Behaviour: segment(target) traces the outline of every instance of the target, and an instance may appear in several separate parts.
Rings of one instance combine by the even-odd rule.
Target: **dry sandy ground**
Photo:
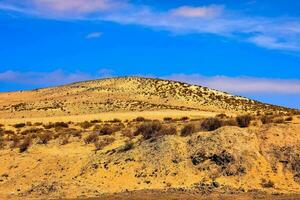
[[[211,132],[201,131],[186,137],[182,137],[178,135],[167,135],[153,140],[145,140],[138,136],[130,140],[133,145],[130,149],[124,150],[124,146],[128,140],[119,131],[108,137],[114,137],[115,141],[104,148],[96,152],[93,144],[85,144],[81,138],[70,138],[70,142],[65,145],[60,145],[60,139],[52,140],[46,145],[34,143],[27,152],[21,153],[16,149],[11,149],[0,150],[0,193],[3,199],[8,197],[12,199],[45,198],[71,198],[100,196],[105,193],[118,193],[126,191],[143,190],[189,189],[205,191],[212,191],[219,190],[225,192],[237,191],[241,189],[248,191],[256,190],[269,193],[299,193],[300,189],[298,174],[300,170],[300,126],[296,121],[292,124],[269,124],[261,126],[247,128],[231,127],[223,127]],[[132,194],[134,198],[144,197],[143,193]],[[171,199],[178,194],[165,194]],[[157,194],[150,194],[149,198],[155,198]],[[84,133],[82,138],[86,137],[89,133]],[[100,136],[101,140],[108,136]]]
[[[129,192],[110,195],[104,195],[100,197],[94,198],[89,198],[83,199],[85,198],[73,199],[76,200],[117,200],[115,199],[122,200],[296,200],[300,199],[300,195],[283,195],[273,194],[275,195],[269,194],[254,193],[234,194],[221,194],[215,193],[203,195],[204,194],[196,194],[192,192],[176,192],[154,191],[136,191],[134,192]]]

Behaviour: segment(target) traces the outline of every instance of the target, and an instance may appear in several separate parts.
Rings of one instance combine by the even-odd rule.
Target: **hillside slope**
[[[41,89],[30,91],[22,91],[7,93],[0,93],[0,118],[42,117],[89,114],[106,112],[129,111],[149,111],[166,110],[207,111],[233,113],[249,112],[253,113],[282,112],[292,112],[291,109],[275,106],[265,104],[245,98],[231,95],[227,93],[222,92],[195,85],[172,81],[148,78],[132,77],[125,77],[121,78],[113,78],[82,82],[72,84],[63,86]]]

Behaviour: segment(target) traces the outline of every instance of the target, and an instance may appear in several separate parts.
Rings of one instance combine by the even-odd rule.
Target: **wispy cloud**
[[[228,37],[252,43],[258,46],[270,49],[276,49],[292,51],[300,51],[300,19],[296,18],[282,17],[246,16],[241,13],[226,9],[226,6],[222,5],[191,6],[185,5],[165,11],[160,11],[159,9],[145,5],[137,5],[125,0],[30,0],[2,0],[0,3],[0,9],[8,11],[12,11],[24,13],[43,18],[51,18],[63,20],[94,20],[109,21],[124,24],[133,24],[140,25],[156,29],[160,29],[182,34],[187,33],[206,33],[213,34],[224,37]]]
[[[91,32],[93,33],[88,33],[90,34],[86,35],[86,39],[94,39],[99,38],[104,34],[100,32]]]
[[[101,76],[101,74],[92,75],[87,73],[79,72],[71,72],[73,73],[63,71],[61,70],[54,70],[56,71],[48,72],[29,72],[11,71],[7,71],[0,73],[0,83],[2,82],[12,84],[19,84],[30,85],[39,87],[52,86],[64,84],[81,81],[93,79],[97,78]]]
[[[242,94],[240,93],[247,94],[278,94],[300,94],[300,80],[286,79],[272,79],[268,78],[246,77],[235,77],[219,76],[215,76],[209,77],[198,74],[174,74],[172,75],[162,77],[162,78],[180,81],[204,86],[236,94]]]

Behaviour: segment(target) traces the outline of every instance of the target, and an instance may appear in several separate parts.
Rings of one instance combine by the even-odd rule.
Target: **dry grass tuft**
[[[249,115],[244,115],[236,117],[236,121],[239,127],[243,128],[248,127],[249,127],[250,123],[251,123],[252,117]]]
[[[180,135],[184,137],[188,136],[192,134],[196,131],[195,125],[191,124],[186,124],[181,130]]]
[[[201,128],[204,130],[209,131],[213,131],[221,127],[222,125],[221,121],[217,118],[207,118],[209,119],[205,119],[201,124]]]

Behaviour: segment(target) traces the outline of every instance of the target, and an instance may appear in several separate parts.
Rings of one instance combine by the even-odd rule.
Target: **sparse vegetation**
[[[207,118],[209,119],[205,119],[201,124],[201,128],[204,130],[208,131],[212,131],[217,129],[221,127],[222,125],[221,121],[217,118]]]
[[[184,137],[188,136],[194,133],[196,129],[195,126],[196,125],[190,124],[186,124],[181,130],[180,135]]]
[[[273,188],[274,186],[274,182],[270,180],[267,181],[266,179],[262,179],[261,185],[263,186],[261,187],[268,188]]]
[[[146,138],[146,140],[157,136],[159,133],[162,127],[162,124],[158,121],[154,121],[152,122],[145,122],[138,127],[136,131],[136,135],[140,134],[142,135],[145,140]]]
[[[241,115],[243,116],[238,116],[236,117],[236,121],[238,125],[238,126],[242,128],[249,127],[250,123],[251,123],[252,117],[249,115]]]
[[[93,123],[86,121],[85,122],[79,123],[79,126],[84,129],[88,129],[93,126]]]
[[[96,151],[102,150],[103,148],[109,145],[115,141],[115,139],[111,137],[104,137],[106,138],[102,138],[100,141],[98,140],[94,142],[95,147]]]
[[[99,135],[97,133],[93,132],[89,134],[84,140],[85,144],[88,144],[97,142],[99,138]]]
[[[27,125],[24,123],[17,123],[19,124],[14,124],[13,127],[15,128],[19,128],[17,129],[25,127]]]
[[[37,135],[39,140],[38,143],[39,144],[48,144],[48,143],[53,137],[53,132],[49,131],[44,131],[46,132],[40,133]]]
[[[25,138],[23,142],[19,145],[19,152],[22,153],[28,150],[28,149],[32,142],[32,140],[30,136],[29,136]]]

